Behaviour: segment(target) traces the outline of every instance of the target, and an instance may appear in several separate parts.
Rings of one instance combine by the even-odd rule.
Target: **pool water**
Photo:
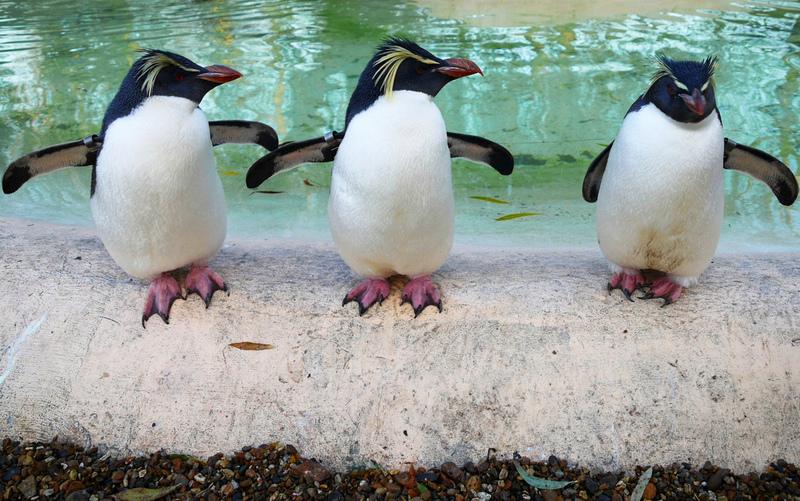
[[[0,2],[0,165],[30,151],[97,132],[106,107],[140,47],[162,48],[181,53],[201,64],[222,63],[241,71],[246,77],[212,91],[201,105],[210,119],[256,119],[273,125],[283,140],[298,140],[342,128],[347,102],[360,72],[382,36],[404,34],[441,57],[469,57],[482,66],[486,77],[473,76],[449,84],[436,99],[450,130],[485,136],[506,145],[518,158],[515,173],[503,178],[489,168],[459,160],[453,164],[457,208],[456,241],[464,244],[548,247],[595,247],[594,206],[581,200],[581,182],[590,160],[614,137],[627,107],[648,86],[656,50],[675,57],[701,58],[716,53],[722,62],[717,74],[717,99],[729,138],[774,153],[798,173],[800,91],[800,5],[796,2],[649,2],[645,13],[633,1],[611,0],[606,11],[584,0],[559,7],[560,2],[544,1],[531,12],[525,1],[487,9],[485,2],[424,1],[389,4],[382,1],[139,1],[79,2],[56,0]],[[329,240],[326,213],[331,164],[307,165],[268,181],[258,188],[282,193],[259,193],[245,188],[244,173],[263,152],[256,146],[227,145],[215,151],[229,206],[229,237]],[[784,208],[765,186],[740,173],[726,172],[726,214],[720,250],[796,250],[800,242],[800,207]],[[0,215],[91,226],[89,199],[89,168],[65,170],[34,179],[12,196],[0,196]],[[499,216],[523,212],[537,215],[497,222]],[[493,197],[509,203],[493,203],[471,197]]]

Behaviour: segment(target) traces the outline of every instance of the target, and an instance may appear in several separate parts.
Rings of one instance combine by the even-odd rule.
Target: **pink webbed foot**
[[[413,279],[407,283],[403,290],[401,304],[410,303],[414,311],[416,317],[428,306],[436,306],[440,312],[443,310],[441,296],[438,287],[432,282],[430,276],[422,276]]]
[[[144,327],[147,320],[154,314],[158,314],[166,324],[169,324],[169,314],[171,307],[175,300],[179,299],[183,299],[181,287],[175,279],[167,273],[164,273],[153,280],[150,285],[144,311],[142,317],[142,326]]]
[[[634,274],[627,274],[623,272],[619,272],[612,276],[607,286],[610,293],[615,289],[620,289],[629,301],[633,301],[631,295],[638,289],[642,288],[646,282],[642,274],[638,273]]]
[[[228,292],[228,288],[221,276],[212,270],[207,266],[200,266],[192,265],[191,269],[186,277],[185,282],[187,293],[187,297],[194,293],[200,296],[208,309],[213,295],[215,291],[220,290]]]
[[[363,315],[368,309],[376,303],[381,303],[390,295],[390,284],[386,279],[380,278],[369,278],[362,281],[347,294],[342,303],[342,307],[351,302],[357,302],[359,309],[359,315]]]
[[[640,299],[651,299],[660,298],[664,300],[663,307],[673,303],[680,297],[683,291],[683,287],[669,279],[668,277],[661,277],[654,281],[647,293],[640,297]]]

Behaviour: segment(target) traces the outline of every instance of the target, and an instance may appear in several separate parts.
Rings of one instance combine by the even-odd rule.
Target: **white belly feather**
[[[184,98],[159,96],[149,98],[129,116],[115,120],[107,129],[96,169],[96,191],[90,202],[98,234],[113,259],[131,276],[147,278],[194,263],[203,263],[220,250],[226,233],[226,212],[224,195],[212,151],[208,122],[203,112],[192,102]]]
[[[333,238],[343,259],[355,272],[367,277],[384,277],[396,274],[415,276],[432,273],[444,263],[452,246],[454,219],[454,203],[451,176],[451,165],[444,121],[439,111],[429,95],[408,91],[398,91],[390,98],[381,97],[374,105],[351,120],[334,162],[328,215]]]
[[[694,282],[710,263],[719,240],[724,206],[723,161],[723,131],[715,112],[698,124],[683,124],[669,118],[650,103],[626,117],[611,151],[598,195],[597,218],[598,237],[601,249],[614,268],[618,267],[638,270],[653,269],[669,273],[686,287]]]

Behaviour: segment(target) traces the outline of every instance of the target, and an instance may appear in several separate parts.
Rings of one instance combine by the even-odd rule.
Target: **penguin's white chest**
[[[724,139],[722,127],[715,112],[698,124],[685,124],[672,120],[650,103],[626,117],[611,150],[598,195],[597,216],[598,237],[601,249],[612,264],[618,267],[633,269],[654,269],[685,278],[686,285],[695,280],[711,261],[719,238],[724,208],[723,160]]]
[[[432,273],[442,265],[449,253],[453,241],[454,207],[450,160],[446,129],[441,114],[429,95],[408,91],[397,91],[389,98],[382,97],[368,109],[356,115],[350,122],[334,161],[329,206],[329,219],[333,238],[345,262],[356,272],[365,276],[375,277],[399,274],[414,276]]]
[[[149,98],[128,116],[115,120],[107,129],[96,169],[96,191],[91,200],[92,211],[99,236],[114,260],[128,273],[138,278],[151,278],[155,275],[194,263],[203,263],[215,254],[223,243],[226,231],[226,212],[224,195],[212,151],[208,122],[203,112],[192,102],[183,98],[158,96]]]

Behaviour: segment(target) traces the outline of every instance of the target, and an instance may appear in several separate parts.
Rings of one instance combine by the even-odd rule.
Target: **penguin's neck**
[[[382,134],[393,134],[395,141],[406,142],[412,137],[420,139],[425,143],[429,140],[441,141],[443,138],[446,142],[446,131],[441,113],[430,95],[420,92],[403,90],[394,92],[390,96],[383,95],[363,114],[370,116],[374,126],[382,129]],[[418,138],[421,134],[424,138]]]

